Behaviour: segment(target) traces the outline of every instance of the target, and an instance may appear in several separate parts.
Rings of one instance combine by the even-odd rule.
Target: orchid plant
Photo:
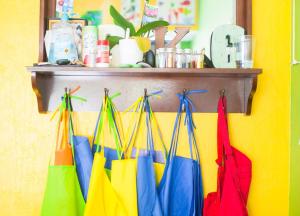
[[[130,22],[117,11],[115,7],[111,5],[110,8],[110,15],[112,16],[114,24],[119,26],[125,30],[125,31],[130,30],[130,32],[129,36],[132,38],[136,39],[137,43],[138,44],[140,49],[145,53],[146,52],[150,49],[151,45],[151,43],[148,37],[149,36],[149,32],[153,30],[158,27],[167,26],[170,24],[167,21],[159,20],[147,23],[148,24],[143,25],[137,30],[135,29],[134,24]],[[111,48],[118,44],[120,39],[124,39],[122,37],[114,36],[108,36],[107,39],[109,40],[110,44],[110,48]]]

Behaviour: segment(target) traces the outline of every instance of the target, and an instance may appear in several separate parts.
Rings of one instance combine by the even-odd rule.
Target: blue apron
[[[138,206],[138,210],[139,216],[164,216],[162,211],[157,189],[156,182],[155,174],[154,165],[155,160],[161,160],[161,155],[163,158],[163,153],[154,150],[154,143],[152,135],[151,116],[153,114],[149,102],[148,97],[150,96],[145,96],[143,103],[144,103],[144,107],[142,108],[146,110],[146,117],[147,139],[147,149],[139,152],[137,162],[137,184]],[[155,93],[159,94],[160,92]]]
[[[194,125],[192,117],[193,105],[191,99],[187,96],[194,93],[201,93],[208,92],[205,90],[195,90],[191,91],[188,91],[183,94],[177,94],[180,100],[180,104],[177,115],[173,132],[173,134],[164,174],[158,189],[160,201],[164,216],[202,216],[203,202],[203,193],[202,178],[200,164],[200,159],[197,145],[194,133]],[[181,157],[176,155],[178,144],[178,140],[182,116],[183,110],[182,112],[184,106],[186,115],[185,120],[185,124],[188,131],[190,155],[190,158]],[[192,159],[194,154],[197,159]]]
[[[76,168],[77,174],[81,189],[83,195],[85,200],[87,199],[88,190],[89,186],[91,172],[92,168],[93,158],[91,149],[89,141],[87,137],[77,136],[73,136],[74,153],[74,157],[76,164]]]
[[[93,159],[92,153],[89,141],[87,137],[80,136],[76,136],[74,135],[73,124],[72,118],[70,118],[70,121],[72,133],[73,148],[74,152],[74,158],[76,166],[76,170],[78,179],[80,185],[81,191],[85,201],[86,201],[87,197],[92,167]],[[73,111],[71,99],[74,97],[69,95],[68,100],[68,106],[70,106],[70,111]],[[75,97],[76,100],[80,97]]]

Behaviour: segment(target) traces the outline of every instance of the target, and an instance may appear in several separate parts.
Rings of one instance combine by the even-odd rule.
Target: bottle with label
[[[110,64],[109,57],[109,41],[107,40],[98,40],[97,47],[96,65],[96,67],[109,67],[109,62]]]
[[[54,25],[52,29],[50,31],[51,35],[50,50],[49,54],[48,59],[50,63],[55,64],[57,63],[57,60],[68,60],[71,62],[76,62],[78,59],[78,54],[75,39],[74,31],[72,25],[68,23],[69,18],[68,16],[66,7],[63,7],[63,14],[60,22]]]
[[[97,46],[98,36],[97,27],[95,26],[90,26],[84,26],[83,29],[83,40],[82,59],[84,64],[89,67],[95,67],[96,65]]]

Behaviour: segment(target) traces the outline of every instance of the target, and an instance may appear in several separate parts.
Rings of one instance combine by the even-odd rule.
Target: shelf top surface
[[[153,75],[163,74],[166,75],[211,75],[225,75],[250,76],[254,76],[258,75],[262,73],[262,69],[255,69],[217,68],[190,69],[170,68],[103,68],[93,67],[67,66],[31,66],[26,68],[27,70],[34,73],[44,74],[61,75],[79,75],[83,76],[94,75],[138,75],[146,75],[144,74]]]

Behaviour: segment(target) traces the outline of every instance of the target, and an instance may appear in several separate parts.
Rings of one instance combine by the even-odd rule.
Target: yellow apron
[[[121,201],[124,205],[129,216],[138,216],[137,200],[136,179],[136,159],[130,159],[131,149],[132,151],[132,146],[128,146],[129,139],[135,139],[131,137],[127,134],[123,150],[124,155],[125,159],[120,160],[112,161],[111,177],[111,181],[112,185]],[[140,103],[143,99],[141,96],[128,110],[134,109],[131,117],[128,131],[131,132],[133,127],[137,126],[136,124],[139,119],[141,114],[141,110],[139,108]],[[132,134],[135,136],[135,133]]]
[[[112,186],[112,184],[109,179],[105,170],[104,165],[105,167],[104,148],[104,134],[102,129],[100,135],[102,142],[102,147],[100,152],[95,153],[89,189],[86,206],[84,215],[87,216],[129,216],[130,214],[125,209],[121,199],[120,199]],[[107,115],[107,107],[106,100],[102,103],[105,104],[102,114],[103,116],[103,126],[108,126]]]
[[[111,177],[111,181],[112,185],[121,201],[124,205],[129,216],[138,216],[137,191],[136,181],[137,171],[137,160],[139,149],[140,148],[138,145],[136,158],[131,159],[132,149],[138,132],[143,126],[140,129],[139,127],[143,112],[141,104],[143,101],[143,97],[141,97],[131,106],[126,110],[133,110],[124,144],[123,152],[125,159],[121,160],[112,161]],[[157,183],[159,183],[164,171],[164,164],[155,163],[154,166],[156,174],[156,179]],[[156,119],[155,121],[155,126],[157,126]]]
[[[105,162],[103,151],[99,153],[95,153],[90,183],[87,201],[85,209],[85,216],[126,216],[128,215],[121,201],[116,194],[108,177],[104,168]]]

